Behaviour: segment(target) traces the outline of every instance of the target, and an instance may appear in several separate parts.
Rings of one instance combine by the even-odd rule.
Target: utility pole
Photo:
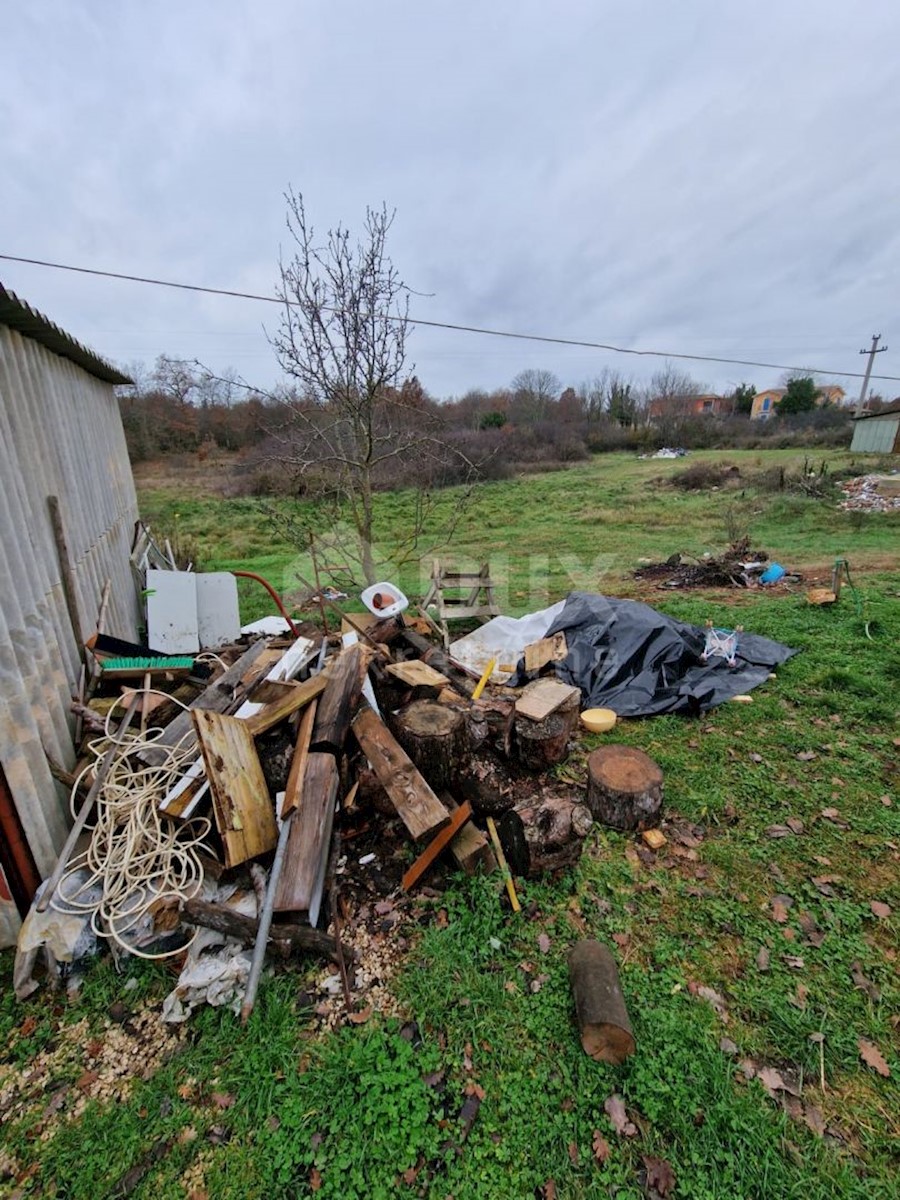
[[[873,365],[875,353],[887,351],[888,345],[878,347],[881,335],[872,335],[872,346],[868,349],[860,349],[859,354],[868,354],[868,360],[862,385],[854,416],[860,416],[863,410]]]

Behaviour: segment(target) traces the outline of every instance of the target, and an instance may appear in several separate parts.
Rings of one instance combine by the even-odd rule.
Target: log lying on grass
[[[586,1053],[596,1061],[618,1065],[635,1052],[635,1040],[622,993],[615,959],[607,947],[594,940],[582,940],[573,947],[568,958],[569,973],[582,1045]]]
[[[572,866],[581,855],[583,840],[593,825],[591,813],[585,805],[563,797],[524,801],[503,815],[498,822],[498,830],[504,851],[513,873],[517,875],[535,877],[546,871],[557,870]]]
[[[398,741],[416,766],[435,791],[451,787],[465,769],[469,758],[469,742],[467,726],[464,713],[430,700],[416,700],[397,713],[392,723],[393,730]]]
[[[643,830],[659,824],[663,795],[663,775],[659,766],[645,753],[635,748],[621,745],[611,745],[596,750],[588,757],[588,778],[586,800],[591,812],[596,819],[613,828],[624,831]]]

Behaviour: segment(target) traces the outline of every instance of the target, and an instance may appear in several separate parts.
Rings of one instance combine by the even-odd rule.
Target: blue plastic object
[[[781,579],[786,573],[785,568],[777,563],[772,563],[760,577],[760,583],[765,585],[774,583]]]

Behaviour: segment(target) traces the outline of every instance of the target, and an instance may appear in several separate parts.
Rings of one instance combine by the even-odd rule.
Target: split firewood
[[[487,873],[493,871],[497,865],[495,857],[485,834],[470,820],[460,828],[450,844],[450,849],[457,864],[465,873],[471,875],[475,873],[479,866]],[[440,798],[452,815],[460,807],[448,792],[442,792]]]
[[[659,824],[663,795],[663,775],[659,766],[644,752],[630,746],[612,745],[595,750],[588,758],[588,777],[586,801],[594,817],[605,824],[622,831],[643,830]]]
[[[505,853],[514,873],[521,876],[536,877],[545,872],[571,867],[581,856],[584,839],[594,824],[590,811],[585,805],[562,797],[523,801],[505,813],[498,821],[498,830]]]
[[[342,652],[331,670],[327,686],[319,702],[312,734],[311,749],[341,755],[360,693],[369,658],[368,654],[360,644],[354,644]]]
[[[594,940],[581,940],[570,951],[568,959],[570,982],[574,998],[582,1045],[586,1053],[596,1061],[618,1065],[635,1052],[635,1041],[621,988],[617,966],[613,956],[607,947]]]

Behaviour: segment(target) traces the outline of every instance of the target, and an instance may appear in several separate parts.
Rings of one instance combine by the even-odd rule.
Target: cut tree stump
[[[562,797],[551,797],[546,799],[538,798],[522,802],[504,814],[498,821],[498,830],[504,851],[514,874],[529,877],[536,877],[547,871],[558,870],[572,866],[580,858],[584,839],[594,824],[590,811],[584,804]]]
[[[516,705],[515,732],[519,760],[532,771],[542,771],[563,761],[566,757],[568,744],[577,726],[580,704],[580,692],[573,688],[553,712],[539,720],[519,714],[519,701]]]
[[[588,757],[588,778],[586,800],[591,812],[596,819],[613,828],[624,831],[643,830],[659,824],[663,794],[663,775],[659,766],[641,750],[623,745],[611,745],[596,750]]]
[[[396,714],[391,724],[397,740],[435,791],[451,788],[467,765],[469,757],[469,743],[467,723],[463,712],[427,699],[414,701]]]
[[[596,1061],[618,1065],[635,1052],[635,1040],[622,993],[616,962],[608,948],[595,940],[581,940],[573,947],[568,958],[569,973],[583,1050]]]

